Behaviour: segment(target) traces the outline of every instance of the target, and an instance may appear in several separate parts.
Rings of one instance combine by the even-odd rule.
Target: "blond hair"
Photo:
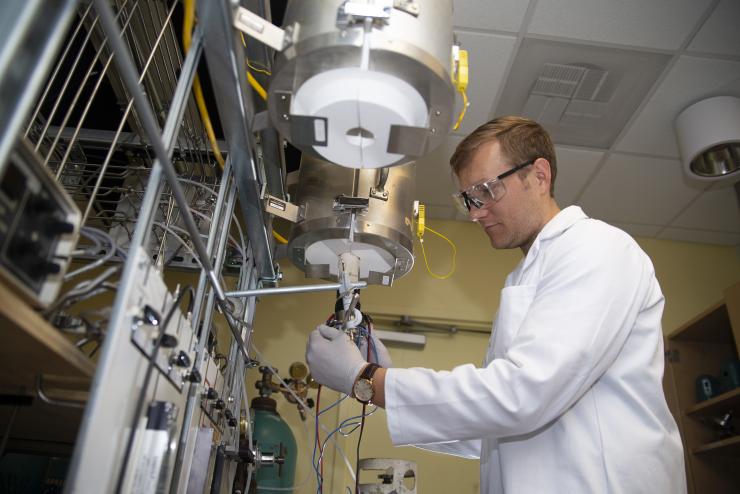
[[[490,142],[497,141],[504,156],[512,161],[511,167],[540,157],[548,160],[551,170],[550,196],[554,196],[554,185],[557,172],[556,158],[553,144],[548,133],[541,125],[534,121],[523,117],[513,116],[504,116],[492,120],[476,129],[459,143],[450,160],[450,164],[454,173],[459,176],[460,171],[466,167],[480,146]],[[526,169],[522,171],[526,174]]]

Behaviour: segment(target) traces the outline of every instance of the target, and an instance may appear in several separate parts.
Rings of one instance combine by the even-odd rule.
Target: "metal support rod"
[[[118,35],[118,30],[112,9],[107,0],[95,0],[96,9],[99,15],[102,26],[112,46],[115,56],[115,61],[121,76],[129,92],[132,96],[142,124],[150,140],[156,156],[169,183],[175,199],[181,211],[183,221],[188,232],[201,264],[206,271],[219,301],[225,301],[225,295],[217,275],[214,270],[197,226],[188,208],[188,200],[180,183],[167,151],[162,141],[159,127],[155,116],[138,82],[137,72],[126,47]]]
[[[271,236],[266,224],[265,215],[260,198],[261,182],[254,157],[253,135],[250,128],[251,120],[249,116],[252,112],[247,95],[246,62],[241,41],[232,25],[232,3],[228,0],[198,0],[198,20],[204,31],[205,42],[204,49],[215,97],[236,179],[239,202],[261,280],[276,280],[276,274],[272,256]]]
[[[36,381],[36,393],[39,398],[45,403],[50,405],[57,406],[73,408],[84,409],[86,405],[86,402],[81,402],[66,400],[59,400],[50,398],[45,392],[43,388],[43,375],[39,374]]]
[[[226,292],[226,296],[230,298],[242,298],[255,297],[269,295],[277,295],[303,293],[310,292],[331,291],[340,290],[344,288],[343,284],[339,283],[333,283],[331,284],[322,284],[275,288],[267,288],[247,290]],[[351,289],[361,289],[367,287],[367,282],[359,282],[350,284]]]

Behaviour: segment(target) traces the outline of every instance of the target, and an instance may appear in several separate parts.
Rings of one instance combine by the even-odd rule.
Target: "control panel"
[[[33,149],[25,140],[20,139],[12,152],[8,161],[0,172],[0,277],[18,288],[20,293],[34,305],[45,307],[55,299],[59,291],[73,250],[76,244],[81,218],[80,211],[68,195],[55,180]]]

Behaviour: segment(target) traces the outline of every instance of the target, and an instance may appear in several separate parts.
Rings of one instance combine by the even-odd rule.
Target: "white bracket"
[[[267,194],[265,194],[263,199],[265,211],[269,213],[287,220],[293,223],[300,221],[304,218],[305,214],[304,208],[289,202]]]
[[[234,27],[251,37],[278,51],[282,51],[293,43],[297,37],[299,28],[298,22],[284,30],[276,26],[265,19],[257,15],[243,7],[239,6],[234,11],[234,16],[233,23]]]

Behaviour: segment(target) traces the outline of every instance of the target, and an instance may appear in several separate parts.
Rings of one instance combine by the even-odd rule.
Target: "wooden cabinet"
[[[697,378],[702,375],[719,376],[723,363],[737,358],[740,353],[740,282],[724,291],[724,299],[669,334],[666,341],[666,367],[664,379],[664,387],[668,403],[678,423],[684,445],[689,491],[698,494],[709,493],[716,494],[740,492],[740,388],[731,389],[702,402],[697,397]],[[728,413],[732,413],[736,435],[721,434],[716,421],[724,417]]]

